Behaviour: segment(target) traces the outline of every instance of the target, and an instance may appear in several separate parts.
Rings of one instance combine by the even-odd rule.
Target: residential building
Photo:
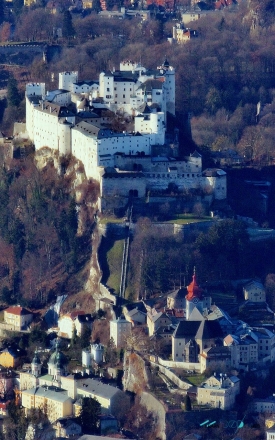
[[[172,31],[173,35],[173,39],[177,42],[180,43],[184,43],[188,41],[192,38],[196,38],[198,37],[198,33],[196,30],[192,30],[188,28],[185,28],[182,23],[178,23],[174,26],[173,27]]]
[[[223,410],[230,410],[234,406],[236,397],[240,391],[240,380],[235,376],[220,375],[218,376],[212,376],[208,379],[200,386],[197,389],[197,401],[199,405],[206,405],[212,408],[219,408]]]
[[[124,317],[123,315],[118,318],[118,319],[110,321],[110,339],[112,338],[116,347],[119,348],[125,347],[127,335],[129,335],[131,331],[132,326],[131,322],[127,321]]]
[[[221,369],[227,371],[231,368],[231,353],[229,347],[223,346],[214,346],[216,347],[211,347],[203,349],[202,353],[199,355],[199,359],[201,367],[201,372],[204,372],[208,367],[215,368],[218,370]]]
[[[186,307],[186,288],[183,287],[178,290],[173,291],[172,293],[168,294],[167,299],[167,308],[170,309],[185,309]]]
[[[151,313],[149,311],[147,314],[147,324],[148,328],[149,336],[152,336],[159,328],[168,327],[173,323],[172,317],[167,314],[167,313],[160,311],[159,312],[155,309],[153,309]]]
[[[138,325],[145,324],[147,319],[147,314],[144,306],[143,303],[141,303],[130,309],[126,306],[123,307],[123,313],[125,317],[126,320],[130,322],[133,326]],[[142,306],[142,311],[141,309]]]
[[[266,328],[264,327],[252,327],[244,323],[238,328],[236,328],[234,333],[227,335],[224,339],[224,344],[230,348],[231,352],[231,361],[233,367],[248,370],[260,364],[259,362],[264,365],[273,362],[275,358],[275,334]]]
[[[271,429],[267,429],[266,432],[266,440],[275,440],[275,428],[269,428]]]
[[[78,423],[76,419],[69,417],[67,418],[60,418],[55,422],[53,426],[56,432],[56,437],[75,438],[81,435],[82,433],[82,428],[80,424]]]
[[[264,399],[254,399],[252,403],[250,404],[249,408],[251,412],[266,413],[274,413],[275,411],[275,397],[274,395]]]
[[[22,391],[21,395],[22,401],[22,405],[26,410],[27,414],[29,410],[35,408],[45,410],[48,418],[51,423],[55,422],[57,419],[73,415],[73,407],[72,398],[68,396],[67,392],[56,387],[41,386],[43,387],[36,387]]]
[[[77,336],[81,337],[86,326],[91,330],[92,326],[93,318],[92,320],[91,314],[87,314],[83,311],[77,311],[77,310],[62,316],[58,319],[59,335],[60,336],[65,338],[72,339],[74,331],[75,330]]]
[[[10,307],[4,310],[4,322],[9,325],[10,325],[12,330],[16,330],[20,331],[22,330],[26,330],[32,321],[33,319],[33,315],[30,311],[23,307],[17,306],[10,306]]]
[[[110,385],[104,383],[99,380],[88,378],[89,379],[84,378],[77,381],[77,394],[79,398],[84,397],[89,397],[96,398],[101,405],[102,412],[111,414],[115,416],[118,410],[118,409],[122,409],[122,404],[126,413],[129,408],[130,401],[127,394],[126,394],[119,389]]]
[[[12,371],[9,369],[5,370],[2,368],[0,372],[0,398],[3,404],[7,399],[13,399],[14,395],[14,388],[17,381],[17,376],[14,371]]]
[[[10,347],[3,349],[2,352],[0,354],[0,365],[1,365],[6,368],[16,368],[20,363],[20,358],[21,350],[14,349]]]
[[[254,302],[265,302],[266,300],[266,294],[265,289],[262,283],[258,281],[254,280],[247,282],[243,288],[244,295],[244,299],[247,300]]]

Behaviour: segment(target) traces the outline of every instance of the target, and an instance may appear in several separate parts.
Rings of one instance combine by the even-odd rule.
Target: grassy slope
[[[107,262],[109,269],[109,275],[106,281],[106,283],[110,288],[114,289],[116,293],[119,293],[120,288],[120,284],[121,268],[123,252],[124,240],[122,239],[114,242],[113,247],[107,251]]]

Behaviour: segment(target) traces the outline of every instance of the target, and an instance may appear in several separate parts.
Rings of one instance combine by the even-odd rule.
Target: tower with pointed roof
[[[191,283],[189,284],[187,288],[186,303],[186,320],[189,320],[192,312],[196,307],[202,315],[203,314],[204,306],[204,301],[203,290],[199,285],[197,281],[196,272],[195,267],[194,269],[193,278]]]
[[[48,363],[48,374],[52,375],[55,380],[57,380],[62,376],[66,374],[67,367],[68,361],[66,357],[59,349],[59,347],[57,343],[56,345],[56,349],[52,355],[50,357]]]

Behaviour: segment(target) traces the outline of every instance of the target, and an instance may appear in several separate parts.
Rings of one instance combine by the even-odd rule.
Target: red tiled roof
[[[6,312],[15,315],[25,315],[32,314],[31,312],[24,308],[20,306],[11,306],[4,311]]]
[[[69,315],[72,320],[74,320],[77,316],[81,315],[85,315],[85,312],[83,311],[74,311],[69,314]]]

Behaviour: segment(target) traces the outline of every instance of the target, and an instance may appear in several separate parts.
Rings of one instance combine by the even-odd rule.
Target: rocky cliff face
[[[165,419],[166,421],[166,412],[164,407],[158,399],[148,391],[149,379],[147,369],[145,362],[138,354],[134,353],[126,352],[124,358],[124,368],[123,385],[125,390],[133,392],[140,396],[140,402],[142,406],[146,407],[147,411],[153,413],[157,424],[158,438],[165,440],[166,436],[165,432],[166,426]]]
[[[148,377],[144,360],[138,355],[136,353],[126,352],[124,358],[124,367],[123,386],[125,390],[133,392],[139,394],[147,388],[148,384]]]
[[[97,230],[96,221],[96,215],[99,205],[99,183],[90,179],[87,180],[84,168],[82,163],[73,157],[59,157],[58,152],[45,147],[35,152],[35,161],[37,168],[41,170],[48,165],[52,165],[57,170],[59,174],[63,176],[70,186],[70,191],[75,198],[77,211],[78,225],[77,235],[81,237],[85,234],[90,231],[92,244],[90,259],[86,264],[83,274],[83,291],[93,296],[93,300],[100,296],[100,282],[102,274],[99,266],[98,257],[98,249],[100,242],[100,237]]]

